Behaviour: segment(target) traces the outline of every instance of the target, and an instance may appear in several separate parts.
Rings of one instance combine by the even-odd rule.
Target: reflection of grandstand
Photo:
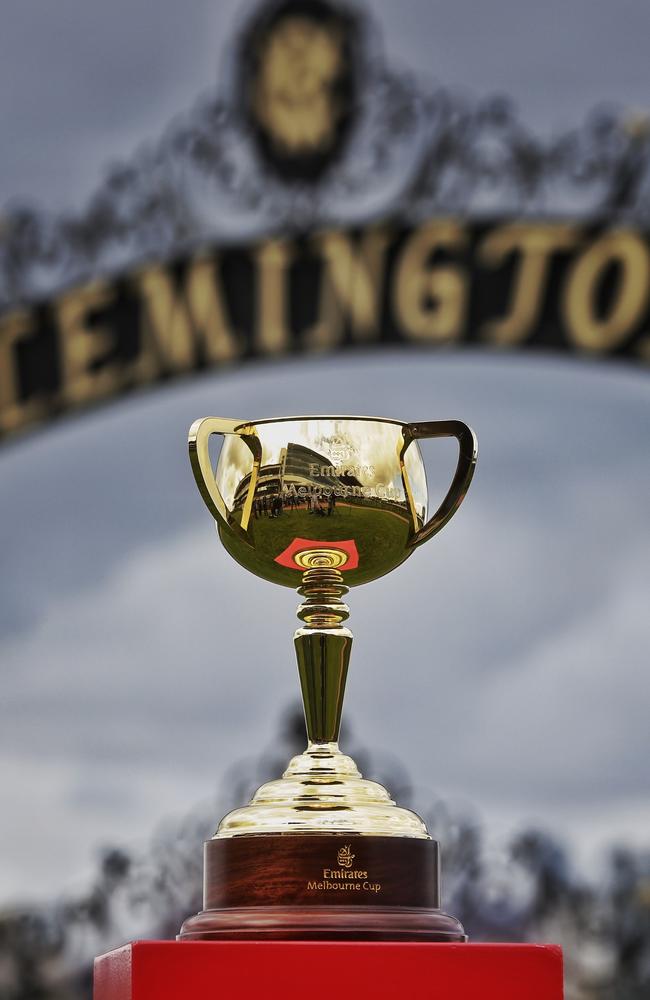
[[[319,474],[322,468],[332,468],[333,464],[329,459],[302,445],[289,443],[286,449],[282,449],[279,463],[271,464],[260,467],[255,494],[256,499],[282,494],[284,486],[305,487],[312,489],[333,489],[343,486],[361,486],[360,481],[354,476],[345,474],[339,476]],[[251,480],[252,472],[242,478],[235,492],[233,504],[235,509],[243,506]],[[313,475],[313,466],[318,466],[319,475]]]
[[[339,502],[345,504],[347,496],[354,495],[354,505],[361,505],[389,507],[403,515],[407,506],[404,498],[393,495],[365,496],[359,493],[366,485],[348,471],[341,471],[340,475],[335,474],[336,464],[330,459],[302,445],[291,443],[281,451],[279,462],[260,466],[255,492],[255,501],[272,500],[277,497],[293,496],[301,502],[297,493],[301,488],[307,492],[326,496],[335,491]],[[247,498],[253,473],[251,471],[241,479],[235,492],[233,503],[233,509],[242,508]]]
[[[258,499],[267,496],[275,496],[280,492],[283,479],[283,471],[285,451],[283,448],[280,463],[260,467],[255,494]],[[248,491],[251,480],[252,472],[244,476],[238,485],[234,495],[233,508],[243,507]]]
[[[302,445],[289,444],[285,456],[284,482],[298,486],[332,489],[342,486],[361,486],[360,481],[352,475],[344,474],[338,476],[331,474],[322,474],[321,470],[328,469],[333,471],[335,463],[331,460]],[[318,473],[313,475],[313,466],[318,468]]]

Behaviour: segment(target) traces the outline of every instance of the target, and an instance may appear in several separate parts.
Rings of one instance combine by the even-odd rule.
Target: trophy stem
[[[307,569],[302,576],[302,584],[298,592],[304,599],[297,612],[298,618],[303,621],[308,629],[339,629],[341,625],[349,616],[349,607],[340,599],[350,590],[343,581],[342,572],[326,563],[325,565]],[[325,562],[326,551],[319,556]]]
[[[349,609],[341,598],[348,590],[338,569],[326,564],[308,569],[303,574],[302,586],[297,591],[305,598],[297,613],[306,626],[297,630],[294,637],[308,739],[310,743],[337,743],[339,734],[344,693],[353,636],[341,623],[349,617]]]

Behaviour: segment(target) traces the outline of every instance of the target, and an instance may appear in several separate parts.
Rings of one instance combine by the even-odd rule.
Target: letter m
[[[207,364],[226,363],[241,354],[241,344],[230,327],[225,311],[219,277],[215,261],[208,257],[198,257],[190,262],[182,280],[175,281],[169,270],[159,265],[143,269],[135,275],[135,283],[142,297],[143,309],[143,353],[154,356],[162,371],[184,371],[193,369],[202,358]]]

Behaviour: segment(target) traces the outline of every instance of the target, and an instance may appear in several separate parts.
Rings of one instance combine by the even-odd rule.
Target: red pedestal
[[[553,945],[410,943],[374,942],[248,942],[137,942],[96,959],[94,1000],[214,1000],[234,995],[240,1000],[325,1000],[333,995],[339,1000],[392,1000],[409,996],[424,1000],[563,1000],[561,948]]]

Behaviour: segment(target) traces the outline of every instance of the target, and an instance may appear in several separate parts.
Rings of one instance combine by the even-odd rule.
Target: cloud
[[[0,204],[13,197],[35,198],[47,208],[78,207],[97,184],[105,167],[120,157],[128,157],[140,143],[159,134],[174,115],[192,105],[198,94],[215,83],[222,32],[238,5],[232,0],[220,0],[218,10],[210,0],[196,0],[184,6],[161,0],[152,19],[150,5],[142,0],[118,0],[109,7],[83,4],[80,0],[60,0],[55,7],[8,0],[3,9],[3,30],[0,42],[1,69],[0,110],[3,123],[3,156],[0,177]]]
[[[0,111],[3,124],[3,153],[0,175],[0,205],[14,197],[35,199],[49,209],[78,207],[96,186],[105,167],[119,158],[127,159],[139,143],[157,138],[173,116],[185,110],[223,74],[231,32],[252,5],[248,0],[196,0],[182,6],[170,0],[158,0],[155,19],[147,0],[116,0],[110,5],[85,4],[80,0],[60,0],[55,4],[27,4],[19,0],[5,0],[0,51]],[[434,75],[443,85],[480,94],[503,92],[514,97],[534,127],[574,127],[598,101],[612,100],[630,108],[646,106],[648,9],[643,0],[628,0],[623,18],[618,9],[581,0],[570,5],[553,0],[538,8],[500,0],[481,10],[470,0],[431,3],[409,0],[410,16],[403,17],[403,7],[385,0],[368,3],[378,20],[390,62],[414,72]]]
[[[397,753],[418,784],[479,803],[491,822],[533,815],[581,840],[647,829],[647,610],[648,383],[645,375],[575,362],[402,353],[361,359],[302,361],[206,377],[128,401],[8,447],[0,455],[2,486],[0,609],[0,770],[2,774],[1,895],[59,889],[85,866],[97,844],[146,837],[157,820],[211,794],[232,759],[257,753],[272,740],[278,714],[297,689],[291,644],[294,603],[289,593],[252,579],[222,552],[192,482],[186,457],[185,430],[202,413],[252,417],[287,411],[385,412],[408,419],[463,418],[476,425],[482,446],[479,467],[468,501],[452,524],[396,573],[350,595],[355,643],[345,712],[361,742]],[[4,137],[0,198],[35,197],[48,209],[78,205],[97,184],[103,167],[159,131],[217,78],[221,41],[246,5],[236,2],[158,3],[154,20],[145,0],[119,0],[108,8],[72,0],[41,6],[12,0],[3,17],[0,100]],[[627,105],[646,104],[647,6],[629,2],[628,16],[583,2],[534,10],[502,0],[483,14],[468,3],[412,4],[414,16],[405,18],[401,7],[381,0],[370,5],[380,18],[390,59],[480,94],[503,89],[513,94],[537,127],[574,124],[598,99],[612,97]],[[445,493],[451,452],[423,445],[432,495]]]
[[[248,418],[276,412],[290,398],[292,411],[377,411],[412,419],[464,417],[477,427],[481,450],[478,471],[465,505],[444,531],[390,576],[349,594],[355,638],[345,711],[357,742],[398,756],[418,786],[476,803],[493,824],[539,816],[560,835],[571,831],[576,841],[635,830],[647,801],[647,677],[642,654],[647,645],[648,481],[644,434],[650,390],[646,379],[628,370],[524,359],[393,353],[366,357],[305,360],[203,378],[128,401],[7,448],[1,455],[5,568],[0,589],[7,627],[1,643],[0,765],[4,821],[1,884],[60,888],[88,863],[97,844],[144,839],[160,818],[186,810],[213,793],[231,763],[272,746],[280,714],[298,692],[291,639],[298,597],[251,577],[225,554],[194,485],[186,456],[185,432],[195,417],[212,413]],[[454,463],[450,451],[434,463],[435,443],[424,444],[430,484],[444,491]],[[47,816],[51,858],[61,856],[46,876],[29,867]]]

